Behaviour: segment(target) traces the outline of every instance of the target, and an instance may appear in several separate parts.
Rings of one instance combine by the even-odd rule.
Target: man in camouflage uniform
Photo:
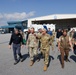
[[[42,33],[42,29],[40,29],[42,28],[38,29],[38,35],[40,35],[41,37]],[[41,53],[40,49],[41,43],[39,38],[38,41],[38,48]]]
[[[54,42],[56,34],[54,30],[52,32],[52,41],[53,39],[52,46],[52,50],[54,50]]]
[[[70,33],[69,35],[71,39],[72,44],[74,45],[74,39],[73,38],[75,30],[73,29]]]
[[[53,35],[53,40],[55,40],[55,36],[56,36],[55,30],[52,31]]]
[[[63,35],[59,38],[58,47],[60,51],[61,55],[61,60],[62,68],[64,68],[64,55],[65,53],[65,57],[66,63],[68,61],[68,57],[70,48],[70,46],[73,51],[73,49],[70,37],[67,35],[67,31],[65,29],[63,32]]]
[[[34,28],[31,28],[30,30],[31,34],[30,32],[27,42],[28,48],[29,46],[29,53],[31,61],[30,64],[31,67],[34,63],[34,58],[35,56],[38,60],[38,51],[37,53],[38,49],[37,51],[38,45],[38,41],[36,37],[34,32]]]
[[[42,35],[39,35],[36,37],[40,38],[41,45],[40,49],[41,47],[41,51],[44,57],[44,64],[45,64],[43,69],[45,70],[43,71],[46,71],[49,63],[49,57],[50,47],[52,40],[50,35],[46,33],[46,29],[43,29],[42,31]]]

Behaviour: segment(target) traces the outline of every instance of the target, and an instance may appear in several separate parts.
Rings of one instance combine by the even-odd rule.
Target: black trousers
[[[76,56],[76,45],[74,44],[73,50],[74,48],[74,53]]]

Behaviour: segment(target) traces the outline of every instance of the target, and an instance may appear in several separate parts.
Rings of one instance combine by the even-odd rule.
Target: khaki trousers
[[[66,60],[67,60],[69,55],[69,49],[66,50],[62,48],[60,49],[61,57],[61,64],[64,65],[64,55]]]

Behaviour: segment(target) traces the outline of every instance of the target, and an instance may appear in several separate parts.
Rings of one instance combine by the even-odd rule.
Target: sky
[[[37,17],[50,15],[55,14],[76,14],[76,0],[0,0],[0,26],[5,25],[7,25],[7,21],[16,21],[25,20],[31,18]]]

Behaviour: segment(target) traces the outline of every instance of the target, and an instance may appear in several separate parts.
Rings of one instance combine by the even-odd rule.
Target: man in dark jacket
[[[14,32],[11,36],[11,38],[9,43],[9,47],[11,50],[11,44],[13,43],[12,47],[13,45],[13,53],[15,62],[14,65],[16,65],[17,64],[19,60],[18,61],[17,54],[18,54],[22,62],[22,57],[23,59],[21,52],[21,47],[23,47],[23,43],[24,45],[22,35],[20,34],[18,29],[16,28],[15,27]]]
[[[57,32],[56,38],[57,37],[58,38],[62,35],[64,34],[62,32],[60,28]]]
[[[30,33],[30,28],[28,28],[28,30],[26,34],[26,42],[28,39],[28,37]]]
[[[58,44],[58,40],[60,37],[61,36],[64,34],[62,33],[61,29],[58,29],[56,36],[57,40],[57,43]],[[57,46],[58,46],[57,44],[56,47]]]

